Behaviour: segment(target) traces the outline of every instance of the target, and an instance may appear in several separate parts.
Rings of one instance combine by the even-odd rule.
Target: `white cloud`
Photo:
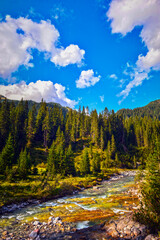
[[[100,96],[100,99],[103,104],[104,100],[104,95]]]
[[[79,45],[74,45],[72,44],[70,45],[64,49],[60,49],[55,56],[52,57],[51,61],[55,63],[57,65],[65,67],[66,66],[70,64],[74,64],[76,63],[80,64],[82,60],[83,58],[84,60],[84,57],[85,51],[80,49],[78,46]]]
[[[115,79],[119,78],[115,75],[117,74],[111,74],[109,77],[109,78],[117,80]]]
[[[41,20],[40,23],[34,22],[30,19],[21,17],[17,19],[12,18],[7,15],[5,21],[0,22],[0,76],[4,78],[8,77],[13,72],[17,71],[20,65],[23,65],[27,67],[33,67],[33,63],[31,61],[33,58],[32,53],[32,49],[36,49],[41,52],[47,53],[51,61],[61,66],[65,66],[69,64],[80,64],[82,59],[84,58],[85,51],[80,49],[77,45],[70,44],[66,49],[56,47],[58,40],[60,35],[58,31],[50,21],[45,21]]]
[[[135,72],[134,75],[133,80],[128,83],[123,91],[119,92],[121,93],[117,95],[120,96],[122,96],[122,99],[117,103],[121,104],[121,103],[129,94],[132,88],[139,86],[140,86],[145,79],[149,79],[149,77],[147,73],[146,72],[138,73],[140,72]]]
[[[24,81],[20,82],[21,83],[11,85],[11,84],[6,86],[2,85],[1,84],[0,90],[0,94],[10,99],[17,100],[21,100],[22,97],[25,100],[32,100],[38,102],[40,102],[42,98],[47,102],[54,102],[59,103],[64,106],[74,107],[78,102],[75,101],[68,98],[67,97],[65,93],[65,87],[58,83],[54,84],[50,81],[44,81],[38,80],[36,83],[32,82],[27,85]]]
[[[109,10],[107,13],[109,20],[111,21],[112,33],[120,33],[125,36],[127,33],[132,31],[136,26],[142,26],[142,29],[140,35],[141,38],[148,50],[147,54],[144,57],[142,54],[138,56],[138,59],[133,69],[135,74],[131,73],[136,77],[126,87],[122,94],[128,90],[128,95],[132,88],[140,84],[133,84],[140,80],[141,83],[147,78],[151,70],[160,70],[160,0],[112,0]]]
[[[96,77],[95,75],[94,77],[94,72],[91,68],[90,70],[84,71],[82,71],[78,80],[76,80],[76,84],[77,88],[84,88],[88,87],[93,86],[98,82],[99,82],[101,77],[100,75]]]

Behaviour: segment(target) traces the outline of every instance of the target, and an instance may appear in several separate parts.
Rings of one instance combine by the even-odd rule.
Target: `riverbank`
[[[92,176],[82,177],[70,177],[63,179],[59,179],[57,178],[52,181],[48,181],[44,185],[37,177],[37,180],[27,181],[29,180],[14,183],[6,182],[0,182],[0,191],[1,195],[0,204],[0,215],[7,213],[13,212],[18,209],[20,209],[33,204],[38,204],[44,202],[48,200],[55,199],[69,195],[72,195],[87,188],[90,188],[97,185],[101,184],[102,181],[110,179],[110,178],[118,175],[122,176],[123,174],[127,174],[128,170],[126,172],[118,169],[109,169],[104,174],[97,177]]]
[[[79,234],[81,237],[81,231],[84,232],[84,230],[78,230],[77,221],[82,221],[80,222],[84,225],[83,221],[91,219],[99,218],[108,219],[112,219],[122,213],[131,212],[132,208],[135,207],[134,198],[131,197],[128,191],[126,198],[123,193],[121,196],[116,197],[110,196],[110,192],[117,192],[118,188],[117,182],[122,186],[129,183],[124,179],[135,179],[130,176],[136,174],[132,171],[122,172],[120,175],[113,175],[108,181],[104,181],[102,185],[94,186],[88,189],[87,191],[89,195],[91,194],[90,200],[86,195],[82,199],[79,194],[72,197],[59,199],[57,202],[52,201],[48,202],[46,206],[43,204],[38,205],[35,212],[36,214],[31,217],[32,220],[26,219],[28,221],[21,221],[22,216],[25,216],[20,211],[14,221],[2,228],[0,228],[2,239],[28,239],[35,235],[37,239],[76,239],[74,234]],[[97,231],[98,236],[101,232],[105,233],[104,229],[102,229],[101,225],[95,225],[91,228],[86,228],[86,232],[90,231],[92,232]],[[27,209],[25,211],[29,214],[33,212],[33,208]],[[108,194],[105,198],[101,190],[105,187],[104,191]],[[37,215],[37,209],[38,213],[41,205],[42,216]],[[124,204],[124,209],[119,209],[119,204]],[[7,216],[10,218],[13,218],[14,213]],[[91,209],[86,208],[88,204],[91,204]],[[73,202],[76,203],[75,208],[75,211],[73,208]],[[59,211],[56,213],[58,205],[60,207]],[[66,215],[61,213],[67,210]],[[46,208],[48,206],[46,210],[48,212],[44,212],[44,207]],[[99,194],[101,194],[101,199],[99,198]],[[108,209],[111,206],[112,211]],[[86,190],[82,192],[85,194]],[[106,211],[104,207],[107,207]],[[97,196],[96,198],[95,193]],[[4,219],[5,221],[5,214]]]

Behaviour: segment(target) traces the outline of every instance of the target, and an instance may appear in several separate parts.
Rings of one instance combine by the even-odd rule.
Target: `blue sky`
[[[97,0],[43,0],[39,1],[35,0],[21,1],[2,0],[0,7],[0,93],[8,98],[17,99],[23,98],[38,101],[43,97],[45,101],[53,101],[58,102],[63,105],[78,108],[79,105],[89,106],[90,110],[96,108],[99,112],[105,108],[117,110],[123,108],[133,108],[145,105],[152,101],[160,98],[159,84],[160,74],[160,40],[158,36],[160,35],[160,5],[158,0],[153,1],[145,0],[113,0],[109,1]]]

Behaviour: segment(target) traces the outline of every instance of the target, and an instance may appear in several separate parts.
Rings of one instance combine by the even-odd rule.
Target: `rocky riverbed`
[[[25,223],[20,226],[16,226],[16,222],[14,232],[10,232],[10,228],[8,227],[2,231],[1,230],[1,235],[0,240],[4,239],[9,240],[15,239],[18,240],[24,240],[26,239],[31,240],[33,239],[38,240],[42,239],[55,240],[60,240],[64,239],[65,240],[69,239],[86,240],[91,240],[120,239],[125,240],[129,239],[138,240],[156,240],[160,239],[156,236],[149,234],[149,231],[146,226],[134,221],[133,220],[133,214],[128,214],[121,217],[116,220],[112,220],[108,223],[107,221],[102,224],[98,225],[84,229],[77,230],[75,223],[69,223],[63,222],[58,216],[57,218],[51,217],[48,220],[48,222],[43,222],[35,221],[29,224]]]
[[[82,193],[72,197],[61,198],[56,201],[50,201],[43,204],[37,203],[37,207],[23,208],[26,206],[22,206],[22,211],[20,208],[17,214],[13,215],[9,213],[3,216],[2,222],[6,219],[7,223],[0,227],[0,240],[3,239],[38,239],[75,239],[79,240],[86,239],[90,240],[95,239],[99,240],[112,239],[144,239],[149,240],[158,238],[150,235],[146,226],[137,223],[132,220],[132,211],[138,208],[137,202],[139,194],[137,188],[133,187],[131,188],[127,185],[132,182],[133,176],[136,172],[128,171],[114,176],[108,181],[99,186],[96,186],[88,190],[84,190]],[[29,213],[34,212],[28,220],[27,214],[31,214]],[[92,227],[89,227],[90,221],[93,221]],[[97,220],[100,220],[100,224],[97,224]],[[79,221],[80,225],[77,224]]]

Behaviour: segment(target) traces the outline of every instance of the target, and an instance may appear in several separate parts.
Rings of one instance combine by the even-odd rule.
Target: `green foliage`
[[[91,161],[91,170],[94,175],[97,175],[100,171],[100,156],[97,152],[93,154],[93,159]]]
[[[6,143],[5,147],[3,149],[1,154],[0,155],[0,173],[4,174],[5,172],[6,174],[6,169],[8,166],[8,169],[11,168],[12,164],[13,164],[14,156],[14,149],[13,138],[11,134],[10,134]]]
[[[142,205],[140,210],[137,214],[136,217],[141,221],[148,225],[153,229],[151,230],[159,231],[160,229],[160,157],[159,144],[158,144],[155,149],[154,153],[149,155],[147,160],[146,173],[143,182],[141,186],[142,201]]]
[[[68,149],[66,151],[66,157],[65,155],[66,159],[66,166],[65,175],[70,175],[75,176],[76,174],[76,172],[74,162],[74,157],[71,145],[69,145]]]
[[[80,171],[82,175],[85,175],[90,173],[90,165],[89,156],[87,148],[86,147],[83,151],[82,158],[81,157]]]
[[[24,152],[22,149],[20,155],[19,154],[18,164],[18,173],[20,177],[20,178],[24,179],[27,178],[27,177],[29,173],[30,167],[31,169],[31,160],[30,155],[31,154],[27,153],[27,149],[25,147]]]

